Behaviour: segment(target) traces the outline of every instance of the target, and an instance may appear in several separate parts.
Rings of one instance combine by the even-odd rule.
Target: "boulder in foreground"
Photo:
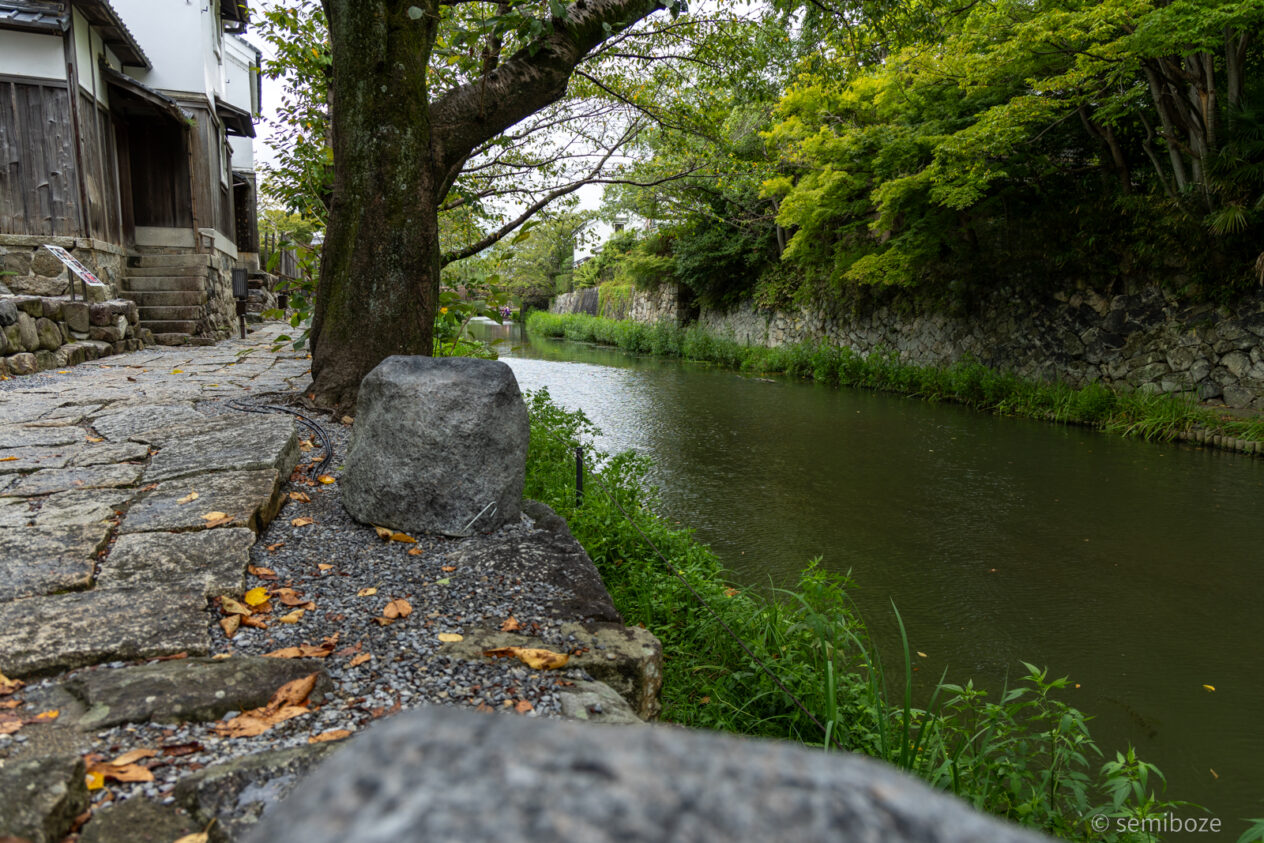
[[[393,356],[382,362],[362,380],[353,430],[341,483],[345,508],[356,520],[409,533],[434,533],[457,536],[490,531],[520,518],[529,430],[527,411],[514,375],[505,363],[478,359]]]

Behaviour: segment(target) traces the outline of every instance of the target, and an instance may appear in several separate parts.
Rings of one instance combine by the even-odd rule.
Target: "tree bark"
[[[318,405],[345,412],[353,407],[362,377],[389,355],[430,353],[439,275],[437,200],[432,163],[432,133],[427,103],[426,62],[437,32],[438,4],[419,5],[417,0],[324,0],[334,55],[333,102],[333,149],[335,168],[332,204],[323,252],[312,327],[313,383],[307,397]]]
[[[353,411],[361,379],[386,357],[397,354],[430,355],[433,350],[433,323],[438,301],[441,260],[437,214],[441,203],[472,150],[564,95],[572,71],[594,47],[662,7],[660,0],[576,0],[536,43],[503,61],[484,61],[485,76],[430,100],[426,82],[427,63],[438,34],[441,0],[323,0],[330,33],[333,71],[331,93],[334,186],[311,331],[313,381],[306,394],[314,404],[343,413]]]

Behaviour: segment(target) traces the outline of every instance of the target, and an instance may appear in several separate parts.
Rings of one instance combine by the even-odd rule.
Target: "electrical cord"
[[[234,399],[227,402],[228,408],[239,411],[262,414],[277,413],[286,413],[295,417],[297,421],[320,438],[324,452],[324,456],[314,472],[317,475],[323,474],[333,459],[334,451],[330,437],[320,424],[295,410],[289,408],[273,405],[249,405],[238,399]]]

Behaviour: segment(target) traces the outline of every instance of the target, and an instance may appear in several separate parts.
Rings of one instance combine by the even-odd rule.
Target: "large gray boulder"
[[[353,739],[276,807],[247,839],[253,843],[406,843],[426,841],[538,840],[559,843],[657,843],[661,841],[863,841],[1037,843],[1045,838],[990,817],[880,762],[845,753],[830,753],[787,742],[745,740],[723,734],[660,726],[603,726],[427,707],[383,721]]]
[[[520,517],[529,431],[527,412],[513,372],[502,362],[475,359],[390,356],[362,380],[355,419],[341,483],[345,508],[356,520],[409,533],[434,533],[457,536],[493,530]]]

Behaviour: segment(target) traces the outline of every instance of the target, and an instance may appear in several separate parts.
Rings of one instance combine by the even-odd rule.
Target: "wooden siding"
[[[88,226],[91,236],[114,243],[122,243],[122,232],[120,212],[118,160],[115,133],[109,112],[99,107],[91,97],[80,94],[80,123],[82,138],[85,185],[88,207]]]
[[[134,226],[184,228],[193,226],[190,197],[189,162],[185,130],[164,116],[130,115],[127,119],[126,143],[128,147],[132,212]]]
[[[55,84],[30,84],[0,79],[0,233],[57,236],[80,236],[84,233],[81,223],[80,205],[74,133],[67,86]]]

